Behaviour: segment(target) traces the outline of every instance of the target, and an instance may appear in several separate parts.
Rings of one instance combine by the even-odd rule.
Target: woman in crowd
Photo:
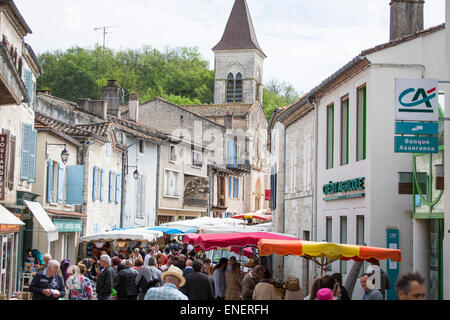
[[[66,282],[66,286],[69,291],[69,300],[88,300],[92,299],[93,294],[92,281],[88,278],[83,275],[86,271],[86,266],[80,262],[77,266],[71,266],[70,268],[73,275],[68,278]]]
[[[242,288],[242,280],[240,274],[240,264],[238,263],[234,263],[231,267],[231,272],[227,272],[225,276],[226,276],[226,283],[225,300],[241,300]]]

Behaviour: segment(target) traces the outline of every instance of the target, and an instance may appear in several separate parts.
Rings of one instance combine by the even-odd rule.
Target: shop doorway
[[[443,248],[444,226],[443,219],[430,219],[429,222],[429,246],[430,244],[429,251],[429,300],[443,300]]]
[[[15,248],[14,247],[14,234],[10,234],[6,235],[0,235],[1,244],[0,251],[0,293],[12,293],[13,278],[13,274],[12,270],[14,270],[13,266],[14,252]]]

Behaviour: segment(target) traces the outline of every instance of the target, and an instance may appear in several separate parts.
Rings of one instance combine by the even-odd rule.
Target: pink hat
[[[319,290],[318,289],[317,296],[317,300],[336,300],[333,295],[333,291],[328,288],[323,288]]]

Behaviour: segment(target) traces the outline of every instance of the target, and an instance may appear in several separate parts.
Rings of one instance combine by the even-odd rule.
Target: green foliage
[[[272,80],[264,87],[263,96],[263,107],[267,117],[269,119],[276,108],[285,107],[290,105],[300,98],[300,96],[293,87],[293,86],[288,83],[283,81],[281,83],[276,80]]]
[[[179,48],[171,49],[167,48],[162,52],[147,46],[134,50],[130,49],[117,51],[106,49],[104,55],[104,73],[103,86],[109,78],[117,80],[118,85],[130,92],[138,92],[141,101],[147,101],[158,96],[175,101],[180,101],[185,104],[212,103],[214,76],[214,72],[209,69],[208,62],[202,59],[197,48]],[[53,95],[75,102],[79,98],[99,99],[101,95],[102,79],[102,46],[97,46],[92,49],[73,47],[64,52],[58,51],[42,53],[39,57],[45,72],[38,80],[38,88],[49,87]]]

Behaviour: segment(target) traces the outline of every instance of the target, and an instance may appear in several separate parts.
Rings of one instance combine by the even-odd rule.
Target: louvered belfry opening
[[[243,101],[243,91],[242,74],[238,73],[235,79],[234,74],[230,73],[227,78],[227,103],[239,103]]]

